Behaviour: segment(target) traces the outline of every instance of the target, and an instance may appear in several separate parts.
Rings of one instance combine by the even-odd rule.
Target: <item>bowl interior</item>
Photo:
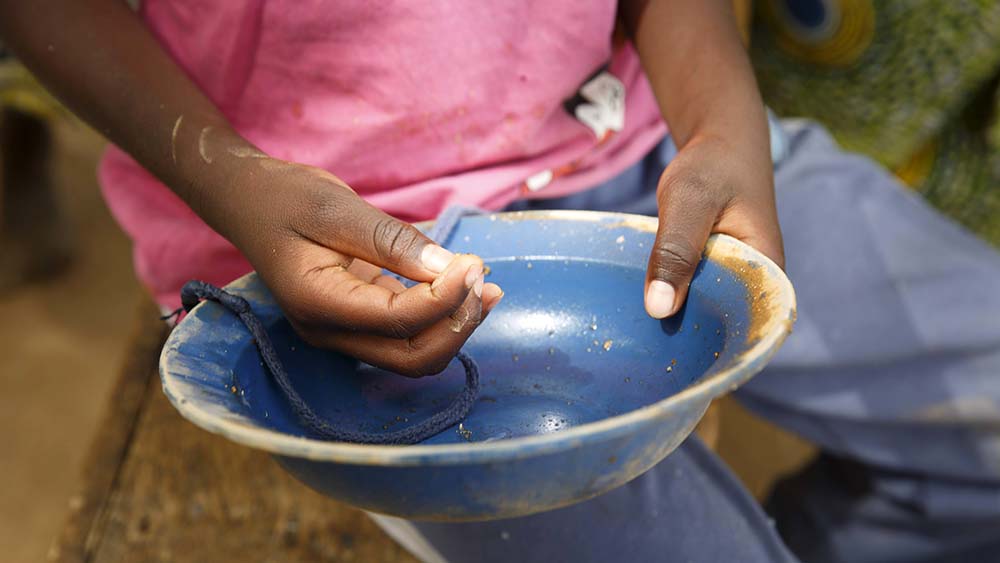
[[[658,322],[644,312],[642,290],[655,222],[611,214],[556,214],[554,218],[526,215],[463,218],[448,245],[454,252],[477,252],[490,268],[486,279],[502,285],[506,297],[465,346],[480,366],[481,393],[463,427],[453,428],[427,440],[425,444],[463,444],[556,433],[649,406],[674,395],[717,372],[738,366],[739,375],[726,377],[732,387],[752,374],[747,361],[762,363],[768,350],[750,351],[773,322],[789,323],[794,311],[794,296],[763,292],[760,287],[782,287],[752,282],[780,274],[774,266],[747,257],[746,247],[730,239],[712,239],[708,258],[699,265],[685,307],[672,319]],[[441,375],[413,380],[361,364],[340,354],[311,347],[299,339],[256,274],[233,283],[229,289],[247,298],[269,332],[294,386],[315,411],[335,425],[368,432],[390,432],[418,422],[444,408],[464,385],[464,371],[456,360]],[[220,418],[286,436],[308,437],[259,359],[259,354],[239,320],[215,303],[205,302],[189,315],[168,342],[161,367],[167,392],[179,407],[211,429],[220,427],[210,420]],[[183,406],[189,398],[198,405]]]
[[[506,298],[472,337],[465,348],[480,364],[481,396],[461,429],[445,431],[424,443],[456,443],[464,441],[486,441],[558,431],[644,407],[679,392],[706,373],[721,358],[731,323],[726,323],[726,306],[715,297],[721,292],[745,292],[732,273],[708,262],[701,267],[685,311],[674,320],[656,321],[645,314],[642,297],[644,269],[614,264],[562,258],[492,260],[488,278],[505,288]],[[446,406],[464,383],[464,370],[456,360],[441,376],[412,380],[356,362],[345,356],[311,347],[300,340],[285,319],[278,317],[268,326],[277,350],[297,390],[317,413],[341,427],[370,432],[383,432],[414,424]],[[259,423],[293,435],[306,435],[283,396],[261,365],[257,350],[247,345],[240,354],[236,364],[237,386],[250,416]]]

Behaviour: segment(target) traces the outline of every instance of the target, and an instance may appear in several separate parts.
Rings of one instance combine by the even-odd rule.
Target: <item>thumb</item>
[[[649,261],[645,289],[645,306],[648,314],[654,318],[661,319],[673,315],[685,301],[692,277],[702,257],[704,247],[715,223],[719,211],[712,204],[684,195],[697,192],[693,189],[673,190],[661,189],[658,229]]]
[[[352,193],[348,197],[352,200],[348,206],[341,207],[340,220],[344,225],[329,242],[331,247],[344,254],[358,258],[416,281],[427,282],[431,281],[446,269],[455,256],[452,252],[438,245],[410,224],[399,220],[374,207]]]

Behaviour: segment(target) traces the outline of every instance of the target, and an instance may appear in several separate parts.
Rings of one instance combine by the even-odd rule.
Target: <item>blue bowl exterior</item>
[[[781,270],[765,258],[729,237],[713,237],[707,252],[708,259],[724,264],[747,284],[744,333],[727,341],[723,357],[699,381],[675,395],[627,413],[550,434],[483,443],[401,446],[369,446],[320,442],[279,431],[247,415],[246,399],[230,390],[237,378],[235,364],[250,341],[239,322],[212,302],[200,305],[174,330],[161,356],[161,375],[166,394],[182,414],[197,425],[235,441],[274,453],[279,462],[302,482],[331,497],[373,511],[413,519],[460,521],[513,517],[548,510],[590,498],[632,480],[664,458],[688,436],[713,398],[733,389],[761,370],[789,332],[795,315],[794,292]],[[585,242],[588,259],[644,267],[656,224],[655,219],[618,214],[579,212],[531,212],[465,219],[450,244],[459,251],[474,251],[486,260],[510,258],[511,249],[518,249],[518,258],[576,256]],[[253,273],[228,287],[247,298],[260,316],[281,315],[266,289]]]
[[[648,470],[674,450],[691,432],[708,406],[708,401],[691,401],[667,415],[647,420],[630,428],[629,432],[602,440],[567,443],[565,449],[531,456],[513,457],[500,463],[472,461],[453,465],[401,466],[379,466],[351,464],[337,465],[294,457],[276,456],[279,462],[303,483],[331,497],[367,510],[415,520],[460,521],[485,520],[520,516],[568,505],[591,498],[626,483]]]

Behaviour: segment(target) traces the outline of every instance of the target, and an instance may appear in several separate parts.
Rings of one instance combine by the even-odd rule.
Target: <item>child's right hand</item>
[[[258,156],[243,159],[246,169],[235,181],[248,183],[247,197],[241,201],[241,209],[227,222],[226,234],[254,266],[301,337],[312,345],[338,350],[371,364],[415,378],[442,371],[490,310],[498,303],[503,293],[497,285],[484,282],[483,260],[473,255],[455,255],[437,245],[411,225],[397,220],[368,204],[341,180],[320,169]],[[382,267],[422,283],[407,289],[393,277],[382,275]]]
[[[236,134],[217,108],[171,59],[127,4],[119,0],[48,0],[44,2],[0,2],[0,33],[54,94],[164,182],[210,226],[234,243],[257,269],[298,333],[311,344],[339,350],[372,364],[414,377],[442,371],[503,293],[498,286],[483,283],[481,259],[473,256],[453,257],[414,229],[367,204],[339,179],[317,169],[268,158]],[[380,275],[383,267],[422,283],[407,290],[394,279]]]

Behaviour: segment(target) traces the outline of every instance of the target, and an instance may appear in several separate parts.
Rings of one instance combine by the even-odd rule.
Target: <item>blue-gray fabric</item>
[[[737,392],[737,397],[757,414],[817,444],[826,453],[804,472],[780,484],[769,502],[784,540],[803,561],[874,562],[1000,561],[1000,253],[935,211],[871,160],[841,151],[820,127],[804,122],[785,122],[785,155],[775,168],[778,208],[786,245],[787,271],[798,293],[799,319],[792,336],[766,370]],[[779,545],[773,526],[719,460],[692,437],[662,463],[629,485],[577,506],[529,517],[481,524],[413,524],[448,561],[791,561],[795,558]],[[572,208],[656,214],[655,182],[677,150],[667,140],[636,166],[596,189],[557,200],[518,202],[511,209]]]
[[[526,517],[478,523],[412,523],[446,561],[487,563],[628,562],[686,563],[695,562],[793,563],[797,561],[784,546],[759,506],[724,465],[696,437],[692,437],[652,470],[627,484],[594,499],[568,507]]]

